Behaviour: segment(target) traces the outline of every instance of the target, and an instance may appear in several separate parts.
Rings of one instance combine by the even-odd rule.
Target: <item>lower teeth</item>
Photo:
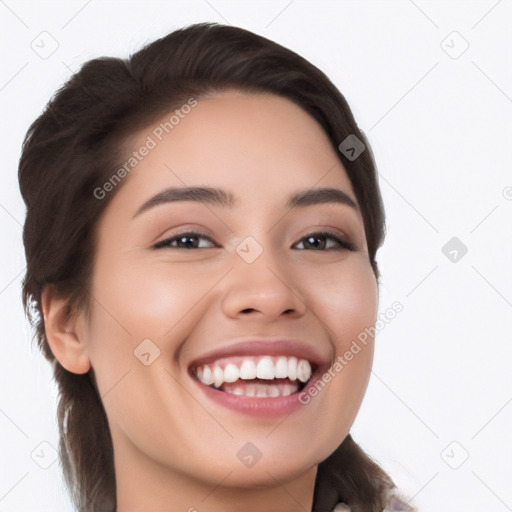
[[[237,383],[233,384],[229,384],[225,383],[220,390],[228,393],[242,396],[263,397],[269,397],[288,396],[298,391],[299,385],[295,383],[279,383],[273,384],[249,383],[242,385]]]

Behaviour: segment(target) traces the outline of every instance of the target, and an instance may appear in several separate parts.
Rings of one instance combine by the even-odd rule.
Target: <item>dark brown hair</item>
[[[19,184],[27,209],[23,235],[27,265],[23,286],[23,306],[35,332],[38,347],[53,366],[55,379],[59,387],[58,422],[60,436],[59,453],[65,481],[79,512],[115,511],[116,505],[113,447],[106,415],[91,371],[82,375],[72,373],[63,368],[55,358],[46,339],[41,300],[43,288],[50,284],[60,296],[66,298],[70,316],[80,310],[90,312],[91,298],[89,292],[95,252],[97,220],[120,186],[100,200],[92,192],[107,181],[126,158],[132,136],[165,114],[185,103],[191,97],[197,99],[229,89],[245,92],[273,93],[292,100],[321,124],[346,169],[362,212],[370,260],[377,282],[380,278],[375,256],[385,237],[385,219],[374,160],[369,143],[357,125],[344,97],[323,72],[294,52],[247,30],[213,23],[200,23],[177,30],[150,44],[126,59],[104,57],[89,61],[65,83],[49,102],[44,111],[31,125],[24,140],[19,167]],[[319,504],[330,493],[349,504],[355,512],[380,512],[392,482],[383,470],[362,451],[349,434],[333,455],[319,465],[319,475],[327,475],[323,482],[337,480],[331,488],[316,486],[314,510],[323,510]],[[355,159],[348,159],[337,147],[348,135],[355,135],[367,148]]]

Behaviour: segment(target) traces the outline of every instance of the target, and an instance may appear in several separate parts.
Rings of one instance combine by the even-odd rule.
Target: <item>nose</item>
[[[287,267],[283,257],[279,252],[265,249],[256,260],[249,263],[236,253],[233,257],[234,267],[226,277],[224,284],[225,288],[222,304],[225,315],[231,318],[261,317],[270,322],[284,315],[290,318],[303,316],[307,309],[305,299],[300,289],[296,286],[298,279],[293,273],[291,268]]]

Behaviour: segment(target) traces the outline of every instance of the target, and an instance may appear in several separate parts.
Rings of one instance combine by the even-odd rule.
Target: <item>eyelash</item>
[[[335,250],[348,250],[353,252],[357,250],[354,245],[346,241],[337,235],[331,232],[322,230],[308,234],[301,239],[300,242],[311,237],[325,237],[335,241],[340,246],[337,248],[333,248],[320,250],[320,252]],[[171,243],[184,237],[200,237],[212,241],[210,237],[200,232],[189,231],[187,232],[180,233],[157,243],[152,247],[155,249],[161,249],[165,248],[183,250],[200,249],[202,248],[194,248],[172,247],[170,245]]]

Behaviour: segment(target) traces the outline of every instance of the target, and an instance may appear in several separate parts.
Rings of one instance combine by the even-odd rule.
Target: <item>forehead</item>
[[[130,141],[133,151],[137,152],[145,146],[151,147],[128,175],[118,195],[127,198],[131,204],[169,187],[209,185],[232,191],[244,202],[251,201],[256,205],[283,203],[293,190],[318,187],[337,187],[348,193],[356,201],[348,176],[326,133],[315,119],[291,100],[272,94],[258,94],[235,91],[228,91],[214,96],[198,100],[195,106],[181,111],[181,115],[174,115],[177,109],[164,115],[150,126],[136,134]]]

